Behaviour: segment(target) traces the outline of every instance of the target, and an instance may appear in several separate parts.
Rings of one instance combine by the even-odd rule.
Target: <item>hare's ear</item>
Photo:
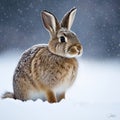
[[[70,30],[74,20],[76,14],[76,10],[78,9],[74,8],[72,9],[67,13],[65,14],[63,18],[61,23],[61,27],[68,28],[66,29]]]
[[[43,11],[42,12],[42,18],[45,28],[51,33],[55,33],[57,29],[57,28],[59,25],[58,21],[55,16],[51,13],[45,10]]]

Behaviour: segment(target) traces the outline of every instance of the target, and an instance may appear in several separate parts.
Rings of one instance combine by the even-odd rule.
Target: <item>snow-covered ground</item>
[[[86,60],[82,59],[78,61],[80,61],[79,72],[77,79],[75,83],[71,89],[69,89],[66,95],[66,99],[61,101],[60,103],[49,104],[48,102],[43,102],[40,100],[34,101],[36,102],[31,101],[23,102],[19,100],[7,99],[4,100],[0,99],[0,120],[54,120],[106,120],[120,120],[120,62],[115,60],[109,61],[111,60],[100,61]],[[20,55],[19,53],[15,54],[14,52],[9,52],[1,55],[0,56],[0,95],[1,95],[6,91],[12,91],[12,76]]]

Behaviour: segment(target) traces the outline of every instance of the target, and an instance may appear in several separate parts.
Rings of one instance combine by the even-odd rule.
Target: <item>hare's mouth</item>
[[[81,56],[83,52],[83,49],[81,45],[76,45],[69,47],[69,48],[67,52],[67,57],[72,57]]]

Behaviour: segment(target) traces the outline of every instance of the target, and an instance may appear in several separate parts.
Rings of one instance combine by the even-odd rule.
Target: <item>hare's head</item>
[[[51,13],[45,10],[46,11],[42,11],[42,17],[45,28],[49,31],[51,38],[50,36],[50,40],[48,46],[48,47],[51,53],[52,52],[54,54],[64,57],[75,57],[82,54],[83,49],[82,46],[79,41],[75,33],[70,30],[74,20],[76,12],[76,8],[74,8],[69,11],[69,12],[65,14],[61,22],[62,23],[59,23],[56,17]]]

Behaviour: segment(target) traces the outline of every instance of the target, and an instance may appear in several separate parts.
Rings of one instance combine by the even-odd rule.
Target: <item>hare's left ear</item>
[[[61,27],[68,28],[66,29],[70,30],[74,20],[76,14],[76,10],[78,9],[74,8],[72,9],[67,13],[65,14],[63,18],[61,23]]]
[[[42,12],[42,18],[45,28],[52,34],[56,33],[56,32],[59,27],[59,23],[56,17],[51,13],[45,10],[43,11]]]

